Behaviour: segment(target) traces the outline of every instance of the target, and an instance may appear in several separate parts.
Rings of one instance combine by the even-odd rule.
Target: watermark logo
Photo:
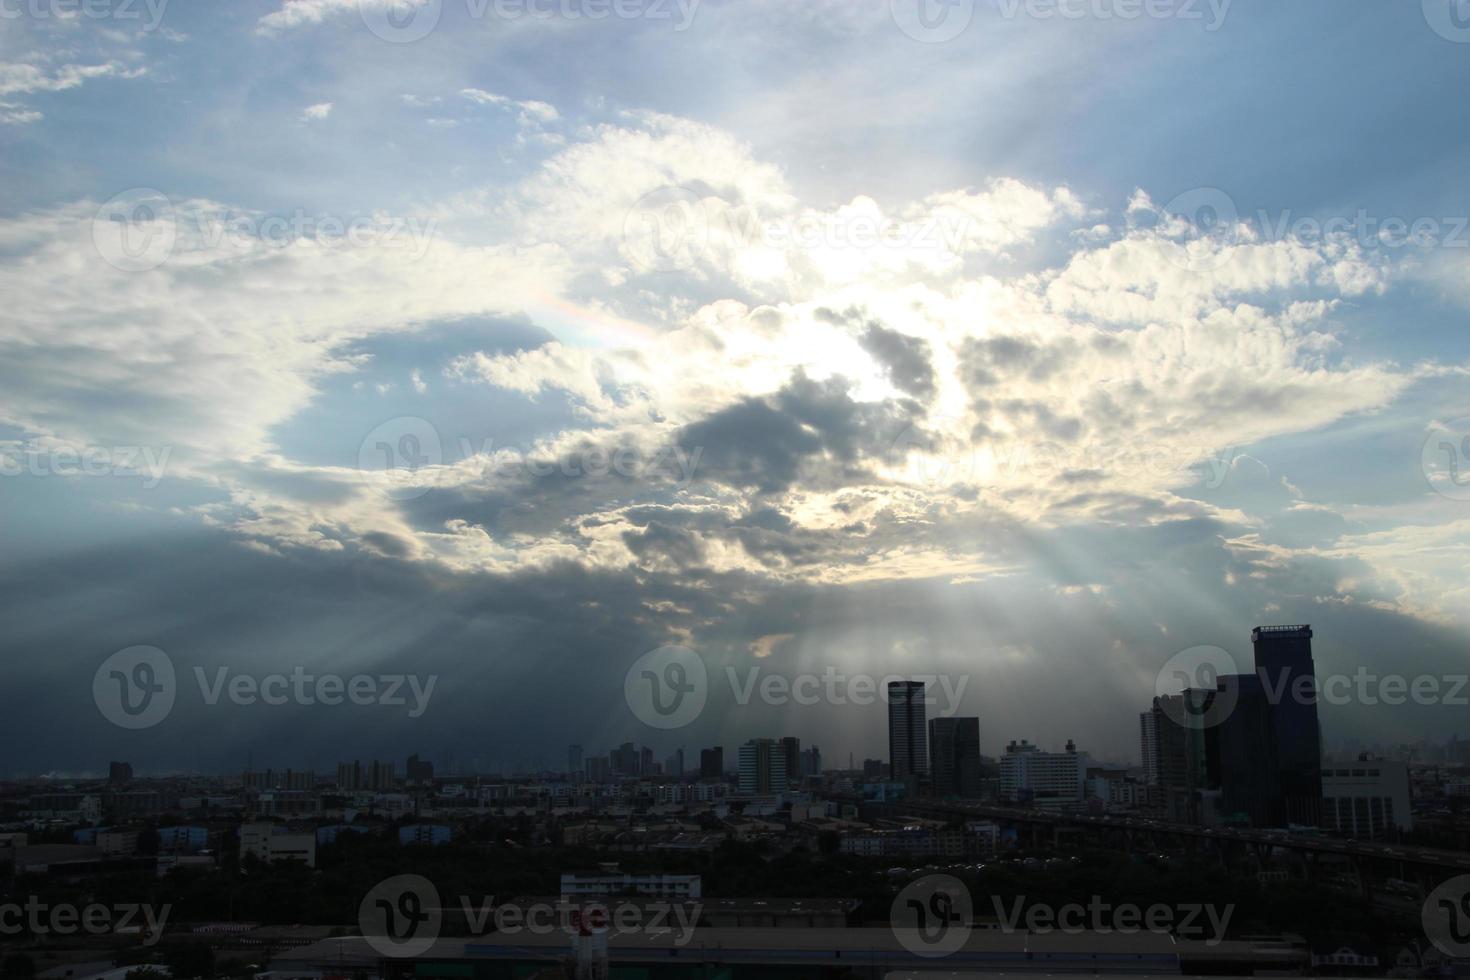
[[[158,29],[161,25],[169,0],[0,0],[0,20],[14,20],[24,18],[39,20],[71,20],[79,16],[90,21],[113,20],[123,22],[144,21],[140,28],[143,33],[149,33]]]
[[[108,657],[96,671],[93,681],[93,699],[103,717],[119,727],[134,730],[150,728],[164,720],[172,710],[176,694],[176,677],[173,663],[164,651],[152,646],[140,645],[120,650]]]
[[[121,271],[133,273],[149,271],[161,265],[171,256],[178,238],[175,210],[169,198],[161,192],[150,188],[133,188],[111,198],[98,209],[92,221],[93,244],[105,262]]]
[[[1115,20],[1130,21],[1145,17],[1154,20],[1199,21],[1206,32],[1214,33],[1224,25],[1232,0],[999,0],[1002,16],[1009,21],[1022,14],[1034,20]]]
[[[28,476],[93,477],[112,477],[142,479],[144,489],[155,489],[163,480],[172,447],[132,446],[86,446],[50,440],[14,449],[0,448],[0,477]]]
[[[894,935],[904,947],[916,955],[927,958],[938,958],[952,954],[964,946],[972,931],[973,907],[970,892],[960,880],[948,875],[926,875],[910,883],[901,890],[890,908],[890,922]]]
[[[971,482],[977,475],[977,451],[965,436],[952,436],[947,433],[965,431],[962,420],[944,417],[931,418],[925,425],[909,425],[894,441],[890,450],[904,462],[900,477],[905,483],[930,490],[936,490]]]
[[[1182,650],[1170,657],[1156,675],[1155,693],[1160,710],[1174,724],[1184,728],[1201,730],[1217,726],[1229,717],[1238,698],[1235,685],[1219,685],[1220,678],[1239,674],[1235,659],[1227,651],[1217,646],[1201,645]]]
[[[622,233],[624,255],[640,271],[661,273],[692,269],[708,244],[709,220],[703,198],[693,190],[680,186],[666,186],[643,195],[625,215]]]
[[[1432,425],[1421,449],[1421,463],[1423,472],[1430,486],[1435,492],[1454,500],[1470,500],[1470,417],[1461,417],[1447,422],[1436,422]]]
[[[442,911],[439,893],[432,882],[420,875],[404,874],[383,880],[366,895],[359,906],[358,919],[360,931],[372,948],[384,956],[396,958],[418,956],[428,951],[438,937],[442,924]]]
[[[973,19],[975,2],[971,0],[890,0],[890,14],[894,22],[905,35],[919,42],[935,44],[952,40],[965,31]]]
[[[934,716],[947,718],[959,710],[970,675],[961,675],[957,679],[945,674],[922,674],[877,676],[865,673],[845,674],[829,666],[820,675],[808,672],[791,675],[764,671],[759,665],[747,668],[743,681],[735,667],[727,666],[725,670],[736,705],[747,706],[756,695],[765,704],[779,707],[791,704],[810,706],[823,703],[839,707],[847,705],[865,706],[889,702],[889,684],[916,683],[922,685],[924,693],[923,704],[938,709]]]
[[[0,936],[28,935],[33,937],[86,935],[107,936],[136,931],[142,935],[142,945],[150,948],[161,939],[173,906],[166,904],[157,908],[148,904],[122,903],[110,906],[99,903],[78,906],[67,903],[51,904],[32,894],[24,903],[10,902],[0,904]]]
[[[1146,932],[1202,941],[1208,946],[1218,945],[1225,937],[1235,910],[1233,903],[1223,907],[1199,903],[1182,903],[1176,906],[1158,902],[1145,907],[1130,903],[1108,903],[1099,895],[1092,895],[1087,903],[1070,902],[1057,907],[1045,902],[1028,903],[1025,894],[1015,897],[1009,905],[998,895],[991,896],[993,910],[1001,931],[1005,933],[1092,935],[1115,933],[1127,935]]]
[[[343,704],[405,708],[409,718],[417,719],[427,711],[439,675],[365,674],[346,676],[331,673],[315,674],[298,665],[288,673],[272,673],[259,676],[233,672],[223,665],[211,674],[199,665],[192,668],[203,704],[214,707],[224,700],[239,706],[268,705],[338,706]],[[153,646],[135,646],[118,651],[105,660],[93,677],[93,699],[104,718],[124,729],[145,729],[161,723],[173,709],[179,689],[174,663],[165,652]]]
[[[1428,895],[1422,909],[1421,918],[1425,933],[1435,947],[1450,957],[1470,957],[1470,875],[1461,875],[1443,882]]]
[[[1233,256],[1233,247],[1240,240],[1239,214],[1231,196],[1217,187],[1193,188],[1176,196],[1162,207],[1166,234],[1185,238],[1179,243],[1180,251],[1170,253],[1170,261],[1191,272],[1207,272],[1216,270],[1227,264]]]
[[[625,677],[624,693],[627,704],[637,718],[650,727],[667,730],[681,728],[693,722],[703,710],[709,693],[708,672],[702,659],[694,650],[676,645],[665,645],[643,654],[629,669]]]
[[[1449,41],[1460,43],[1470,43],[1470,0],[1422,0],[1422,9],[1426,22],[1435,33]]]
[[[371,430],[359,446],[358,469],[368,483],[390,500],[405,501],[419,497],[433,489],[434,483],[427,469],[444,463],[443,447],[438,431],[430,421],[419,417],[405,416],[388,420]]]
[[[441,17],[443,0],[358,0],[359,13],[364,24],[375,36],[391,43],[410,43],[424,38],[434,30]]]

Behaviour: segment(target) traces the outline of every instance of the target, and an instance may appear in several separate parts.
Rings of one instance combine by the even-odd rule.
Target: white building
[[[596,872],[565,873],[561,877],[561,896],[565,898],[588,897],[602,897],[629,894],[675,900],[701,899],[702,895],[702,880],[700,875],[669,874],[665,875],[637,875],[606,869]]]
[[[1383,836],[1390,827],[1405,831],[1412,829],[1409,776],[1406,763],[1400,760],[1361,759],[1351,763],[1325,763],[1323,769],[1323,824],[1330,829],[1335,829],[1356,838],[1370,839]]]
[[[1035,745],[1023,740],[1009,743],[1000,761],[1000,788],[1002,797],[1008,801],[1031,800],[1041,806],[1080,802],[1085,798],[1086,755],[1077,751],[1073,742],[1068,741],[1064,753],[1043,752]]]
[[[241,857],[250,855],[265,863],[290,860],[303,862],[309,867],[315,867],[316,833],[294,834],[284,832],[280,825],[269,823],[248,823],[241,825],[239,832]]]

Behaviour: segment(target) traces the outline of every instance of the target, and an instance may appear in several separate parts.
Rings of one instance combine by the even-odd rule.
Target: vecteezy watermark
[[[1005,934],[1120,934],[1157,933],[1217,945],[1225,939],[1235,908],[1233,904],[1222,906],[1203,903],[1155,903],[1145,906],[1132,903],[1112,903],[1095,894],[1086,901],[1054,905],[1043,902],[1030,902],[1024,894],[1008,898],[993,894],[989,899],[991,919],[984,927]],[[936,958],[950,955],[963,947],[976,928],[976,905],[965,883],[949,875],[926,875],[912,881],[899,892],[890,909],[890,925],[902,945],[917,955]]]
[[[650,727],[667,730],[684,727],[694,721],[704,709],[709,693],[709,676],[703,660],[694,650],[676,645],[665,645],[646,652],[631,665],[625,676],[624,690],[626,703],[638,719]]]
[[[1298,215],[1287,209],[1274,212],[1262,208],[1249,215],[1240,211],[1232,197],[1220,188],[1200,187],[1182,192],[1160,208],[1161,233],[1179,244],[1181,251],[1170,255],[1175,263],[1196,272],[1221,268],[1235,257],[1235,246],[1287,243],[1307,248],[1350,245],[1364,251],[1456,249],[1470,248],[1470,215],[1384,215],[1361,208],[1350,214]]]
[[[142,20],[141,31],[152,32],[161,25],[169,0],[0,0],[0,20],[34,19],[39,20],[70,20],[79,17],[89,20],[107,20],[128,23]]]
[[[1437,949],[1451,957],[1470,957],[1470,875],[1461,875],[1443,882],[1428,895],[1421,911],[1421,919],[1426,935]]]
[[[224,700],[239,706],[323,705],[333,707],[344,705],[406,708],[408,717],[417,719],[426,712],[439,675],[361,674],[310,673],[302,666],[293,667],[289,673],[245,674],[220,666],[211,673],[197,665],[192,669],[203,703],[212,707]],[[171,658],[164,651],[152,646],[133,646],[114,653],[100,665],[93,677],[93,698],[104,718],[124,729],[144,729],[159,724],[170,714],[178,693],[177,675]]]
[[[898,28],[907,36],[923,43],[943,43],[957,37],[967,29],[974,16],[975,0],[890,0],[890,16]]]
[[[948,875],[926,875],[906,885],[895,898],[890,910],[890,925],[895,936],[906,949],[920,957],[935,958],[950,955],[964,946],[971,934],[973,926],[973,907],[969,890],[960,880]]]
[[[1421,466],[1427,481],[1434,491],[1451,499],[1465,501],[1470,499],[1470,415],[1448,421],[1432,423],[1421,450]]]
[[[360,931],[372,948],[382,955],[392,957],[410,957],[422,955],[434,944],[442,926],[443,910],[438,891],[432,882],[422,876],[406,874],[384,879],[371,889],[359,905],[358,920]]]
[[[1370,707],[1404,705],[1470,707],[1470,674],[1382,674],[1360,665],[1352,674],[1332,673],[1319,676],[1283,668],[1271,669],[1260,665],[1252,672],[1246,671],[1247,681],[1270,706],[1290,703],[1306,705],[1325,704],[1337,707],[1356,704]],[[1237,661],[1229,652],[1214,646],[1195,646],[1173,655],[1156,676],[1156,694],[1160,709],[1173,723],[1190,728],[1211,728],[1224,722],[1237,707],[1241,694]]]
[[[140,644],[120,650],[110,656],[98,668],[93,677],[93,697],[98,709],[107,720],[124,729],[147,729],[161,722],[172,710],[176,694],[176,677],[173,662],[161,649]]]
[[[100,206],[92,221],[92,238],[97,251],[108,264],[124,272],[144,272],[157,268],[172,256],[182,238],[194,247],[210,253],[248,254],[306,245],[317,248],[387,249],[411,262],[421,259],[430,248],[439,219],[378,213],[341,215],[296,209],[289,212],[267,214],[178,206],[164,193],[150,188],[134,188],[118,194]]]
[[[1142,19],[1200,22],[1206,32],[1216,32],[1223,26],[1233,0],[998,0],[1000,11],[1005,20],[1013,20],[1021,16],[1037,20],[1111,20],[1130,21]]]
[[[471,20],[494,19],[504,21],[534,20],[602,21],[609,19],[672,22],[674,32],[685,32],[692,24],[701,0],[462,0],[465,14]],[[435,30],[451,0],[358,0],[358,8],[364,24],[374,35],[391,43],[409,43],[423,39]]]
[[[918,683],[924,686],[924,705],[938,708],[937,717],[948,717],[959,709],[970,676],[961,674],[957,679],[945,674],[892,674],[881,676],[862,673],[844,674],[829,665],[820,675],[808,672],[789,675],[765,670],[758,665],[746,669],[742,679],[734,666],[726,666],[725,672],[737,705],[746,706],[757,695],[763,703],[774,706],[796,705],[809,706],[818,704],[866,706],[889,701],[891,684]]]
[[[95,477],[113,477],[142,479],[144,488],[153,489],[161,483],[172,447],[132,446],[101,447],[50,442],[43,445],[30,445],[23,448],[0,448],[0,477],[28,476]]]
[[[654,481],[684,488],[691,482],[703,451],[701,446],[688,451],[677,445],[646,446],[628,445],[609,447],[590,443],[559,451],[508,446],[496,447],[492,439],[475,441],[463,436],[457,438],[458,460],[452,463],[446,455],[444,442],[435,424],[421,417],[405,416],[387,420],[368,433],[358,448],[358,469],[365,482],[391,499],[401,501],[415,499],[436,488],[490,478],[607,477]]]
[[[80,933],[98,936],[106,936],[137,931],[142,933],[142,946],[152,946],[160,940],[173,906],[168,904],[157,907],[140,903],[121,903],[110,905],[95,903],[79,906],[67,903],[49,903],[31,894],[23,904],[15,901],[0,903],[0,936],[28,935],[33,937],[54,936],[72,936]]]
[[[734,251],[753,249],[774,253],[884,250],[908,253],[931,251],[962,252],[973,223],[972,217],[953,211],[911,220],[884,215],[875,207],[854,206],[831,212],[804,212],[796,214],[764,214],[749,205],[733,204],[678,184],[655,189],[640,197],[624,216],[621,253],[635,269],[644,272],[667,272],[689,270]]]
[[[822,673],[781,673],[756,665],[742,670],[726,665],[724,674],[733,703],[744,708],[757,699],[770,706],[829,704],[833,706],[887,704],[890,684],[918,682],[924,686],[924,705],[938,708],[937,715],[945,718],[959,710],[969,678],[966,674],[957,679],[945,674],[890,674],[881,677],[864,673],[846,674],[829,665]],[[683,728],[700,716],[713,690],[709,672],[700,654],[686,647],[669,644],[644,653],[627,669],[624,686],[625,701],[635,716],[652,728],[667,729]]]
[[[428,951],[440,934],[446,911],[457,911],[473,936],[484,935],[492,930],[499,935],[551,935],[559,932],[569,936],[589,931],[656,936],[675,935],[674,945],[684,946],[692,939],[702,911],[702,903],[655,901],[578,902],[564,898],[557,902],[497,903],[495,897],[460,895],[453,906],[445,906],[435,885],[423,876],[407,874],[388,878],[374,886],[359,904],[358,927],[370,946],[384,956],[396,958],[418,956]]]
[[[1236,448],[1153,444],[1081,445],[1050,441],[988,442],[980,446],[970,440],[969,425],[955,418],[937,417],[905,428],[889,446],[889,456],[895,460],[894,478],[906,485],[930,490],[959,485],[988,485],[1040,478],[1048,481],[1060,475],[1081,471],[1142,475],[1170,481],[1197,482],[1207,489],[1218,489],[1225,483],[1240,452]]]
[[[1460,43],[1470,43],[1470,0],[1422,0],[1422,10],[1425,20],[1434,32],[1449,41]]]
[[[1028,903],[1025,895],[1020,895],[1008,902],[996,895],[990,899],[1001,932],[1012,933],[1022,931],[1032,934],[1103,934],[1116,933],[1128,935],[1144,932],[1169,935],[1203,942],[1208,946],[1218,945],[1224,938],[1235,909],[1233,903],[1221,907],[1208,903],[1152,904],[1143,907],[1133,903],[1108,903],[1099,895],[1092,895],[1086,905],[1076,902],[1055,906],[1044,903]]]

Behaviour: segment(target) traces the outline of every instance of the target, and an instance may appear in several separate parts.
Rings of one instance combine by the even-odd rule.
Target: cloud
[[[333,103],[329,102],[325,102],[311,105],[304,109],[301,116],[302,122],[327,119],[333,108]]]

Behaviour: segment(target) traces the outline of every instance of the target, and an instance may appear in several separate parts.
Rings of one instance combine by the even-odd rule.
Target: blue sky
[[[1015,737],[1128,759],[1160,665],[1182,649],[1215,644],[1246,660],[1256,622],[1313,622],[1321,670],[1463,674],[1470,600],[1462,577],[1470,534],[1467,131],[1453,108],[1470,77],[1470,22],[1461,0],[1386,3],[1142,0],[540,1],[254,0],[247,2],[5,0],[0,9],[0,515],[6,660],[25,699],[10,723],[52,736],[0,760],[0,772],[88,770],[122,750],[155,769],[236,767],[246,752],[281,766],[413,750],[506,764],[560,759],[563,745],[646,741],[662,751],[788,733],[858,757],[883,752],[881,711],[716,704],[678,733],[649,730],[622,699],[623,673],[646,649],[681,642],[721,670],[910,672],[961,675],[988,754]],[[440,676],[434,708],[418,718],[184,701],[158,727],[119,736],[91,701],[92,674],[110,653],[140,643],[166,650],[183,675],[212,664],[243,672],[417,669]],[[1455,708],[1350,704],[1323,710],[1328,738],[1396,742],[1455,732]],[[394,483],[378,461],[407,455],[418,468]]]

